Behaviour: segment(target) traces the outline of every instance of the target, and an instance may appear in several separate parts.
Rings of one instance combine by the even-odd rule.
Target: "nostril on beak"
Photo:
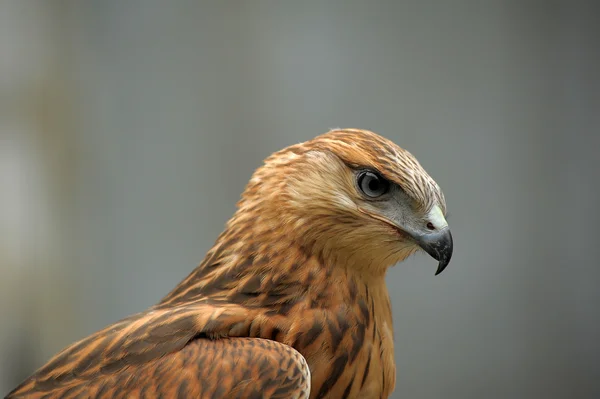
[[[435,230],[435,229],[434,225],[430,222],[428,222],[426,226],[429,230]]]

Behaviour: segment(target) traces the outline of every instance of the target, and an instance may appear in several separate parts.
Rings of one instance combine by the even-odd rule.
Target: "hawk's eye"
[[[358,174],[357,178],[357,182],[360,189],[366,196],[371,198],[375,198],[379,197],[388,192],[390,185],[388,181],[379,175],[373,172],[369,171],[363,171]]]

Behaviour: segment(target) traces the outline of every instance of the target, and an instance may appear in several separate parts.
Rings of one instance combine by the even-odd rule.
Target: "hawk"
[[[392,312],[385,280],[386,269],[422,249],[439,262],[436,275],[443,271],[452,257],[453,241],[446,219],[446,203],[441,189],[409,152],[373,132],[355,129],[337,129],[272,154],[252,176],[238,203],[237,210],[200,265],[156,305],[115,323],[64,349],[6,396],[10,398],[264,398],[387,398],[395,388]]]

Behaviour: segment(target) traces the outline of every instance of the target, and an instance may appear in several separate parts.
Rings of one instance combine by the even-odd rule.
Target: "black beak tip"
[[[445,229],[438,233],[420,237],[418,241],[420,246],[435,259],[439,261],[438,267],[435,274],[437,276],[446,269],[452,257],[453,249],[453,240],[452,235],[449,229]]]
[[[447,261],[440,261],[438,265],[438,267],[435,273],[435,277],[436,276],[443,272],[447,266],[449,262]]]
[[[436,276],[446,269],[446,268],[450,262],[452,256],[453,250],[453,242],[452,235],[448,229],[444,243],[442,251],[439,252],[439,257],[437,258],[439,262],[437,270],[435,274]]]

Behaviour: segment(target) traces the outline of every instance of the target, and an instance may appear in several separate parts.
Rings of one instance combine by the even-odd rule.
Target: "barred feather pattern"
[[[401,244],[402,236],[390,238],[388,227],[375,223],[347,199],[354,187],[349,170],[357,165],[375,168],[404,189],[422,210],[437,204],[446,212],[442,191],[409,153],[372,132],[343,128],[273,154],[253,175],[238,205],[238,209],[201,264],[159,303],[145,311],[126,318],[66,348],[9,394],[7,398],[133,397],[268,398],[388,398],[395,386],[396,372],[394,363],[391,307],[385,281],[386,269],[418,250],[413,243]]]

